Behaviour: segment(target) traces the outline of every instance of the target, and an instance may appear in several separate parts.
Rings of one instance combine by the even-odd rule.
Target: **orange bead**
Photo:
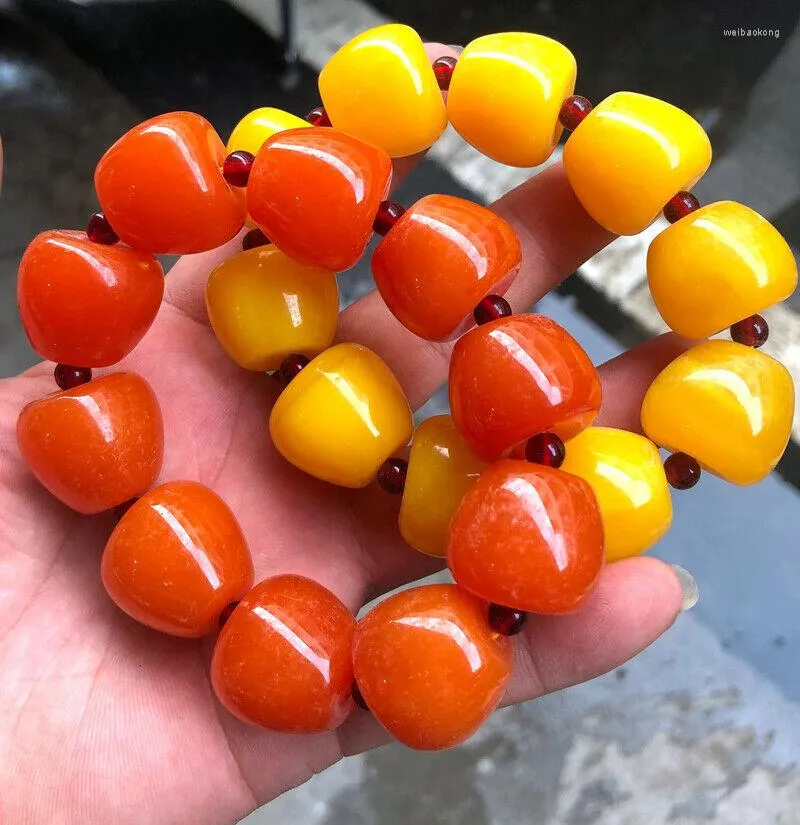
[[[562,471],[517,460],[501,460],[488,468],[463,499],[451,522],[448,543],[448,564],[457,583],[481,598],[518,610],[549,614],[569,613],[579,608],[590,592],[599,574],[604,558],[604,539],[601,517],[596,498],[587,481]]]
[[[353,657],[355,675],[360,692],[373,715],[398,740],[409,747],[424,750],[439,750],[460,744],[475,732],[501,701],[512,670],[512,649],[508,639],[492,630],[488,622],[488,605],[451,583],[417,587],[395,594],[379,604],[360,620],[354,640]]]
[[[518,315],[499,319],[470,330],[456,343],[451,360],[449,376],[450,403],[453,419],[474,454],[485,460],[494,460],[537,433],[551,431],[565,441],[591,424],[601,405],[601,385],[595,368],[582,348],[562,327],[542,315]]]
[[[174,112],[157,116],[134,127],[109,148],[97,165],[94,179],[96,192],[106,218],[122,241],[139,250],[161,254],[182,254],[202,252],[216,247],[231,239],[242,228],[246,216],[243,192],[229,186],[223,177],[221,167],[226,154],[224,145],[210,123],[199,115],[187,112]]]
[[[388,307],[403,325],[420,337],[430,340],[445,340],[455,333],[483,297],[489,293],[502,294],[510,284],[520,265],[521,248],[515,232],[507,222],[483,206],[449,195],[430,195],[421,199],[403,214],[379,244],[372,258],[372,270],[377,287]]]
[[[57,498],[78,512],[92,514],[109,509],[140,495],[152,485],[161,467],[163,452],[163,424],[159,404],[149,384],[134,373],[113,373],[69,390],[58,392],[28,404],[20,414],[17,425],[17,438],[21,455],[37,479]]]
[[[335,271],[350,269],[359,259],[372,235],[372,225],[380,203],[387,195],[391,178],[391,161],[386,153],[352,136],[327,126],[288,130],[275,134],[264,143],[257,155],[251,171],[247,191],[247,204],[250,215],[271,241],[284,253],[299,263]]]
[[[101,573],[104,586],[115,603],[132,618],[159,631],[182,637],[200,637],[217,630],[220,614],[229,604],[242,598],[253,585],[253,565],[243,533],[231,510],[212,490],[196,482],[178,481],[163,484],[148,492],[127,510],[110,536],[102,558]]]
[[[351,652],[356,621],[347,608],[333,593],[314,581],[295,575],[280,575],[257,584],[243,599],[226,622],[215,647],[211,667],[212,684],[219,700],[228,710],[243,720],[277,731],[312,733],[334,729],[342,723],[352,709],[351,690],[353,675]]]
[[[138,344],[156,317],[162,298],[164,286],[163,271],[158,261],[151,255],[118,245],[109,246],[91,242],[83,232],[54,230],[41,233],[29,245],[20,262],[18,282],[18,303],[23,324],[31,344],[39,355],[53,361],[83,367],[104,367],[118,362]]]

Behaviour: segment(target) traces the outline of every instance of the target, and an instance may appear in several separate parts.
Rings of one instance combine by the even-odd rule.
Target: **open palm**
[[[19,823],[229,823],[341,758],[383,742],[387,738],[369,714],[358,709],[338,732],[309,736],[272,733],[247,726],[226,713],[214,700],[207,675],[210,644],[165,637],[132,622],[109,601],[99,580],[99,558],[115,517],[77,515],[56,501],[29,475],[18,454],[14,431],[21,406],[53,390],[52,364],[40,364],[18,377],[0,383],[0,821]],[[237,239],[222,250],[181,259],[167,277],[166,299],[151,332],[118,369],[137,371],[151,383],[161,403],[165,424],[165,458],[160,480],[195,479],[218,491],[240,520],[254,558],[257,580],[282,572],[303,573],[331,589],[356,612],[370,597],[433,571],[434,561],[412,551],[397,535],[397,499],[376,489],[345,490],[313,480],[286,463],[271,446],[265,422],[279,387],[269,376],[243,372],[222,352],[207,322],[203,297],[206,277],[215,264],[241,247]],[[637,653],[670,625],[681,607],[680,585],[668,567],[653,559],[634,559],[607,567],[592,598],[579,615],[532,619],[516,641],[516,669],[506,702],[517,702],[598,675]],[[517,311],[527,307],[611,239],[579,206],[559,166],[554,166],[506,196],[494,207],[516,227],[523,244],[524,266],[508,297]],[[392,366],[415,408],[446,378],[448,347],[417,340],[395,321],[374,293],[342,313],[339,336],[369,345]],[[686,344],[666,335],[602,367],[605,398],[603,422],[638,430],[638,407],[649,380]]]

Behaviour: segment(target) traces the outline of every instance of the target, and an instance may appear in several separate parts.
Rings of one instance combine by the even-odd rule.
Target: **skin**
[[[368,713],[357,710],[337,732],[310,736],[281,735],[247,726],[223,711],[212,697],[207,666],[212,642],[170,639],[138,625],[117,610],[100,586],[99,556],[114,523],[112,514],[86,518],[69,511],[38,485],[19,459],[13,428],[22,405],[53,391],[52,364],[44,363],[0,383],[0,777],[0,820],[21,824],[46,822],[189,823],[212,825],[236,822],[250,811],[348,755],[382,744],[388,738]],[[151,383],[163,406],[167,452],[160,480],[193,479],[210,486],[233,508],[249,541],[258,580],[279,573],[302,573],[330,588],[355,611],[370,597],[431,572],[438,561],[411,551],[396,534],[398,499],[373,488],[352,492],[315,481],[286,464],[273,449],[266,434],[266,418],[278,388],[269,377],[240,370],[222,351],[208,326],[202,295],[210,268],[241,248],[237,239],[221,249],[180,259],[168,276],[165,302],[151,331],[120,367],[140,372]],[[515,642],[516,668],[505,703],[521,702],[594,677],[622,664],[666,631],[681,610],[681,588],[670,567],[653,558],[636,558],[608,566],[587,605],[572,617],[532,618]],[[530,179],[493,206],[515,226],[523,244],[524,267],[508,296],[516,311],[524,310],[612,239],[583,212],[558,165]],[[369,345],[392,366],[416,408],[445,380],[449,347],[416,339],[393,319],[376,294],[369,294],[342,314],[339,338]],[[659,370],[689,344],[669,334],[623,355],[601,367],[605,401],[600,423],[638,430],[638,409],[646,387]],[[451,52],[444,46],[430,46],[432,58]],[[398,166],[398,178],[414,164],[409,159]]]

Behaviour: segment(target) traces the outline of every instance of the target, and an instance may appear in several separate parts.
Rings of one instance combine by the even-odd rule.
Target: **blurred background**
[[[151,0],[71,3],[66,0],[0,0],[0,130],[6,154],[0,212],[0,376],[13,374],[36,361],[19,324],[14,296],[17,261],[32,235],[46,228],[79,228],[96,206],[91,180],[94,166],[104,149],[135,122],[164,111],[189,108],[208,117],[225,140],[238,119],[253,108],[270,104],[302,115],[318,103],[315,74],[334,50],[357,32],[389,20],[408,22],[429,40],[462,45],[481,33],[528,29],[557,38],[574,52],[579,64],[578,91],[596,102],[614,90],[627,89],[661,96],[690,111],[708,129],[716,160],[695,191],[702,201],[739,199],[772,220],[796,250],[800,247],[800,3],[729,0],[684,4],[615,0],[605,2],[409,0]],[[500,713],[465,747],[437,755],[419,755],[394,745],[343,763],[252,815],[247,825],[296,821],[312,825],[482,825],[530,822],[539,825],[800,824],[800,451],[795,440],[776,473],[756,488],[738,489],[705,475],[695,490],[674,496],[675,525],[654,554],[688,568],[699,584],[701,600],[651,649],[615,672],[584,686]],[[598,364],[664,328],[645,287],[644,252],[659,223],[641,236],[620,240],[588,263],[538,306],[573,332]],[[431,191],[491,201],[526,178],[529,172],[499,167],[448,132],[396,196],[406,204]],[[772,335],[766,348],[800,377],[800,294],[767,313]],[[368,266],[341,276],[344,303],[372,288]],[[447,398],[439,393],[427,410],[442,411]]]

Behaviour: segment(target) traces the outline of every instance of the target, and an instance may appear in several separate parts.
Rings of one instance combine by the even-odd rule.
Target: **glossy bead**
[[[82,232],[52,230],[37,235],[24,253],[19,266],[17,294],[22,323],[33,348],[44,358],[61,363],[90,367],[109,366],[119,361],[135,347],[150,327],[160,307],[164,286],[163,270],[155,257],[123,246],[108,246],[94,243]]]
[[[695,458],[703,468],[735,484],[748,485],[760,481],[775,467],[785,448],[791,431],[795,399],[792,377],[783,365],[760,351],[727,340],[713,340],[698,345],[679,356],[655,378],[644,397],[641,413],[642,427],[650,439],[673,452],[683,452]]]
[[[347,608],[335,595],[318,583],[297,575],[279,575],[257,584],[241,601],[223,627],[214,650],[211,666],[212,685],[219,700],[230,712],[247,722],[280,732],[311,733],[333,730],[343,722],[352,709],[351,689],[353,674],[351,656],[355,619]]]
[[[96,192],[105,215],[122,241],[139,251],[161,254],[187,254],[210,250],[230,240],[243,226],[246,216],[243,194],[226,183],[221,170],[226,153],[222,142],[209,122],[199,115],[187,112],[174,112],[157,116],[134,127],[107,150],[98,164],[94,178]]]
[[[331,123],[327,113],[324,107],[320,106],[314,108],[306,115],[305,119],[307,123],[313,126],[324,127],[331,127]]]
[[[310,363],[310,359],[301,354],[289,354],[283,360],[277,370],[273,373],[273,377],[285,388]]]
[[[379,357],[361,345],[346,343],[334,346],[315,358],[291,383],[277,399],[269,419],[270,434],[277,450],[291,463],[312,476],[344,487],[359,488],[370,483],[385,460],[408,443],[413,427],[410,408],[397,379]]]
[[[86,383],[92,379],[92,373],[91,369],[83,367],[75,367],[63,364],[57,364],[54,370],[54,379],[58,387],[62,390],[69,390]]]
[[[579,95],[572,95],[563,101],[559,114],[559,120],[562,126],[566,129],[572,131],[582,122],[592,109],[592,104],[587,98]]]
[[[372,270],[376,285],[388,307],[401,323],[418,336],[431,340],[445,340],[453,335],[470,315],[478,302],[489,292],[499,292],[508,287],[520,266],[521,248],[515,232],[506,221],[484,207],[462,199],[444,195],[427,195],[407,209],[375,250],[372,260]]]
[[[664,469],[667,481],[672,488],[679,490],[692,489],[699,482],[702,472],[699,463],[691,456],[679,452],[669,455],[664,463]]]
[[[403,493],[407,475],[408,464],[404,459],[396,458],[390,458],[381,465],[377,475],[377,481],[380,487],[388,493],[398,495]]]
[[[674,223],[700,208],[700,202],[691,192],[681,191],[672,197],[664,207],[663,212],[665,219],[670,223]]]
[[[444,56],[435,60],[432,65],[439,89],[446,92],[449,88],[453,72],[457,62],[457,58],[450,56]]]
[[[246,369],[257,371],[275,370],[287,355],[297,353],[312,358],[331,345],[337,328],[339,303],[337,282],[333,272],[298,264],[273,246],[266,246],[243,252],[226,260],[214,269],[209,277],[206,290],[206,304],[210,323],[219,342],[233,360]]]
[[[225,151],[226,155],[238,151],[245,151],[255,156],[265,141],[277,133],[289,129],[306,128],[310,125],[303,118],[276,108],[268,107],[261,107],[250,112],[241,119],[234,128],[227,143]]]
[[[374,231],[381,236],[385,236],[392,228],[400,217],[404,214],[405,210],[402,205],[394,201],[382,201],[379,206],[373,226]]]
[[[530,438],[525,444],[525,457],[527,461],[555,468],[562,467],[566,452],[563,441],[554,433],[545,432],[537,434]]]
[[[560,470],[516,460],[501,460],[491,465],[465,495],[451,522],[447,550],[448,565],[457,583],[482,599],[517,610],[548,614],[561,614],[576,611],[589,595],[599,574],[604,558],[603,529],[598,503],[590,487],[584,480]]]
[[[450,405],[454,420],[466,442],[477,456],[488,461],[496,459],[539,432],[553,432],[565,442],[591,424],[600,408],[601,388],[597,372],[583,349],[562,327],[542,315],[514,315],[472,329],[457,341],[451,359],[449,378]]]
[[[347,270],[359,260],[372,234],[372,227],[380,202],[386,198],[391,180],[391,161],[384,152],[336,129],[310,127],[305,129],[284,132],[269,139],[258,153],[250,177],[247,192],[248,209],[254,220],[277,247],[299,263],[335,271]]]
[[[266,235],[259,228],[255,228],[248,231],[244,236],[242,240],[242,247],[243,251],[248,251],[255,248],[269,244],[270,242]]]
[[[446,112],[436,78],[419,35],[410,27],[400,24],[387,24],[365,31],[342,46],[330,59],[319,75],[320,95],[333,126],[357,137],[395,157],[410,155],[427,149],[439,138],[447,123]]]
[[[563,160],[566,175],[576,195],[592,219],[614,234],[633,235],[645,229],[659,214],[667,202],[677,191],[690,189],[705,172],[711,161],[711,145],[703,129],[688,113],[659,99],[631,92],[618,92],[605,99],[592,110],[570,136],[564,147]]]
[[[787,298],[796,289],[798,277],[796,263],[790,247],[778,231],[756,212],[739,203],[724,201],[706,205],[670,226],[654,238],[649,247],[647,258],[648,281],[655,304],[667,324],[678,334],[691,339],[704,338]]]
[[[413,548],[429,555],[443,557],[446,553],[447,532],[452,516],[464,495],[487,465],[474,456],[464,442],[450,416],[441,415],[429,418],[422,422],[414,432],[399,519],[399,527],[402,538]]]
[[[238,150],[227,155],[223,162],[223,175],[227,183],[232,186],[239,187],[246,187],[254,159],[254,155],[248,151]]]
[[[102,581],[110,597],[129,616],[153,629],[176,636],[194,638],[216,631],[222,613],[232,601],[241,599],[253,584],[253,565],[243,533],[232,511],[212,490],[196,482],[176,481],[163,484],[146,493],[128,509],[112,532],[102,557],[101,570]]]
[[[769,327],[767,321],[761,315],[755,314],[736,323],[730,327],[730,331],[731,339],[736,342],[751,347],[758,348],[764,345],[768,339],[769,335]]]
[[[107,245],[112,245],[118,242],[119,238],[101,211],[91,215],[87,223],[86,232],[87,236],[92,242]]]
[[[555,40],[536,34],[512,32],[482,36],[468,44],[459,58],[451,79],[447,99],[447,111],[451,123],[461,136],[483,153],[500,162],[511,166],[528,167],[540,164],[550,156],[562,132],[559,113],[563,100],[573,93],[576,76],[576,62],[571,52]]]
[[[479,302],[473,312],[474,319],[479,326],[501,318],[510,316],[513,312],[511,306],[505,298],[497,295],[487,295]]]
[[[163,452],[163,423],[157,399],[146,380],[132,373],[112,373],[72,389],[56,393],[30,403],[21,411],[17,424],[17,440],[22,457],[36,478],[55,496],[65,504],[80,513],[91,514],[110,509],[141,494],[152,485],[161,467]]]
[[[613,562],[642,553],[655,544],[669,529],[672,519],[672,504],[658,449],[653,443],[639,434],[617,429],[601,427],[589,427],[569,442],[565,460],[561,467],[562,471],[578,476],[587,482],[596,496],[604,528],[606,562]]]
[[[360,692],[373,715],[400,742],[413,749],[438,750],[458,745],[474,733],[498,705],[504,694],[512,670],[512,650],[509,641],[489,627],[484,603],[452,584],[439,584],[419,587],[397,593],[382,601],[360,620],[355,635],[353,650],[354,671]]]
[[[490,604],[488,611],[488,619],[490,627],[496,632],[504,636],[511,636],[519,634],[527,623],[527,613],[496,604]]]

